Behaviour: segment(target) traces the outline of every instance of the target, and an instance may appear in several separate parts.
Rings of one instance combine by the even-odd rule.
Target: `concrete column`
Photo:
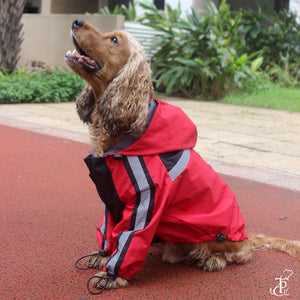
[[[51,13],[51,0],[41,0],[41,14],[46,15],[52,14]]]

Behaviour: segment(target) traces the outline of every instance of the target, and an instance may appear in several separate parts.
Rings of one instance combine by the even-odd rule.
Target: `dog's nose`
[[[72,29],[82,27],[83,25],[83,21],[80,19],[75,19],[72,24]]]

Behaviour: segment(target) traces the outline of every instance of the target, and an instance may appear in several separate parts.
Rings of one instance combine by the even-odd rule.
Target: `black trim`
[[[107,165],[104,157],[95,157],[89,154],[84,160],[86,164],[90,171],[90,176],[96,186],[99,195],[101,199],[106,205],[109,211],[110,211],[116,222],[120,222],[122,219],[122,212],[125,205],[120,199],[117,193],[113,180],[111,172]]]
[[[183,150],[179,150],[179,151],[170,152],[159,154],[159,156],[166,168],[168,172],[174,167],[179,160],[183,153]]]
[[[128,148],[136,142],[140,137],[138,137],[134,136],[128,135],[126,136],[120,140],[120,142],[112,148],[105,152],[104,155],[108,154],[117,153]],[[157,105],[158,107],[158,103],[157,101],[153,99],[150,103],[148,112],[147,119],[146,123],[143,129],[143,133],[146,131],[156,111]]]

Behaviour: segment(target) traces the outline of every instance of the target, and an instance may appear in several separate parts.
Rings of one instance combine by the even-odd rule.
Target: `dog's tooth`
[[[68,55],[72,55],[72,53],[69,49],[66,54]]]
[[[74,49],[72,53],[73,56],[76,56],[76,49]]]

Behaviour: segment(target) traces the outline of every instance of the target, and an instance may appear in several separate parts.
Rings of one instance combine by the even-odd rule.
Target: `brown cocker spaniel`
[[[88,82],[76,101],[77,111],[82,121],[88,124],[93,148],[92,158],[103,157],[125,137],[133,137],[135,142],[145,133],[150,104],[153,100],[153,89],[151,81],[151,71],[142,46],[128,33],[124,31],[118,31],[105,33],[84,21],[78,19],[73,22],[72,29],[73,42],[79,54],[68,52],[65,58],[69,66],[78,74]],[[172,263],[183,262],[192,263],[199,267],[209,271],[216,271],[221,270],[229,263],[244,263],[249,261],[251,257],[251,250],[264,247],[282,251],[300,260],[300,242],[268,237],[261,235],[252,236],[236,240],[229,237],[230,233],[220,233],[216,237],[211,235],[207,240],[197,242],[192,238],[182,236],[175,242],[169,242],[168,236],[165,238],[158,224],[157,231],[153,234],[157,235],[162,239],[157,244],[163,252],[163,260]],[[116,207],[107,205],[102,222],[99,227],[99,235],[103,235],[103,247],[100,252],[92,253],[85,261],[87,266],[103,270],[91,279],[91,283],[96,289],[125,287],[132,276],[130,267],[122,269],[122,261],[119,256],[117,261],[116,256],[109,247],[113,247],[104,238],[107,232],[103,224],[110,218],[107,226],[121,227],[131,208],[137,216],[141,212],[141,208],[134,210],[134,205],[120,209],[120,214],[115,213]],[[127,237],[124,231],[113,242],[119,246],[124,243],[121,255],[126,256],[129,238],[133,239],[137,232],[144,232],[155,221],[154,215],[162,207],[152,203],[149,225],[137,225],[131,226],[128,221],[128,227],[137,226],[137,230]],[[143,158],[136,159],[129,157],[114,156],[117,160],[124,159],[123,168],[129,169],[130,163],[139,164]],[[134,255],[138,256],[142,242],[136,242]],[[168,216],[172,213],[167,203],[164,209]],[[106,205],[105,195],[98,191]],[[146,242],[145,249],[151,244],[151,240]],[[171,151],[168,158],[177,154]],[[161,155],[161,160],[166,159],[167,155]],[[121,198],[118,204],[125,205]],[[133,265],[136,258],[131,256]],[[176,202],[177,207],[182,207],[180,203]],[[158,100],[156,105],[163,105]],[[211,228],[204,228],[208,233]],[[118,180],[114,179],[116,186]],[[157,190],[162,187],[155,186]],[[150,207],[147,211],[149,217]],[[136,177],[137,183],[140,178]],[[140,195],[145,196],[142,191]]]

